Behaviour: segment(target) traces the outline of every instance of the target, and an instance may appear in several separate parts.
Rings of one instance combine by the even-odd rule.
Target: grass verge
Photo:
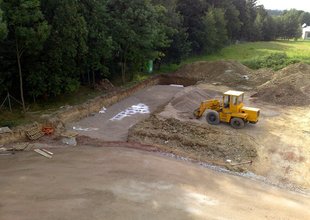
[[[199,61],[206,61],[229,60],[235,60],[245,64],[249,67],[256,69],[265,67],[270,68],[277,70],[282,68],[290,64],[298,62],[305,62],[310,64],[310,41],[273,41],[271,42],[258,42],[242,43],[236,44],[229,46],[214,54],[208,55],[194,56],[189,58],[185,60],[179,65],[174,64],[162,65],[161,71],[158,71],[162,73],[167,72],[173,72],[180,68],[182,65]],[[268,64],[269,58],[273,59]],[[278,61],[279,57],[281,59]]]

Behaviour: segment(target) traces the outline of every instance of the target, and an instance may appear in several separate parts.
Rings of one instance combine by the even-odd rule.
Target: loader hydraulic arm
[[[194,112],[194,116],[198,119],[202,116],[207,109],[215,110],[219,111],[220,109],[220,104],[219,100],[208,100],[201,102],[200,107],[195,110]]]

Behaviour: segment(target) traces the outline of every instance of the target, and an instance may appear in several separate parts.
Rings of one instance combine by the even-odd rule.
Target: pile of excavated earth
[[[296,106],[296,105],[300,106],[309,105],[310,103],[310,65],[299,63],[287,67],[275,73],[270,80],[263,84],[257,87],[258,92],[255,96],[264,101],[276,104],[289,105]]]
[[[247,90],[254,89],[252,88],[262,84],[271,79],[272,71],[267,69],[264,69],[256,71],[252,70],[247,67],[236,61],[217,61],[213,62],[209,61],[202,61],[191,64],[187,64],[175,73],[176,76],[196,79],[197,81],[201,81],[201,83],[205,83],[222,84],[233,88]]]
[[[258,144],[251,137],[239,133],[235,130],[231,129],[224,130],[217,127],[213,127],[205,123],[203,124],[193,123],[182,121],[172,118],[161,118],[163,117],[153,115],[149,118],[135,125],[129,132],[129,141],[155,145],[166,151],[180,155],[189,156],[197,160],[205,162],[210,162],[221,165],[226,161],[240,162],[245,160],[250,161],[254,160],[257,155],[257,150]]]
[[[238,132],[228,126],[211,126],[206,123],[193,118],[193,111],[199,106],[201,101],[208,99],[220,98],[221,94],[214,91],[202,89],[196,86],[190,86],[177,93],[171,101],[164,107],[156,112],[149,118],[137,124],[130,129],[128,139],[131,141],[136,141],[148,144],[155,144],[166,150],[183,155],[189,155],[196,159],[220,164],[228,160],[239,162],[241,161],[254,160],[257,155],[258,144],[248,135],[244,133]],[[214,62],[200,62],[186,65],[174,74],[179,77],[185,77],[191,79],[195,79],[199,84],[204,83],[226,86],[238,90],[250,90],[254,97],[260,100],[274,104],[293,105],[299,105],[301,106],[310,104],[310,66],[306,64],[295,64],[276,72],[266,69],[254,71],[239,63],[234,61],[218,61]]]
[[[310,104],[310,65],[302,63],[294,64],[276,72],[267,69],[255,70],[250,69],[238,62],[234,61],[218,61],[214,62],[199,62],[192,64],[185,65],[185,66],[175,73],[176,75],[195,79],[206,83],[221,84],[235,89],[244,90],[256,90],[257,92],[254,96],[263,101],[269,102],[273,104],[292,105],[304,106]]]

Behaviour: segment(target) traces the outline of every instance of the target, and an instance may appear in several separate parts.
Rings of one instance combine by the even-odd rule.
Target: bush
[[[269,68],[273,69],[274,70],[278,70],[283,68],[291,64],[297,63],[301,61],[297,59],[290,58],[285,54],[287,53],[275,53],[262,57],[249,59],[242,62],[245,65],[252,69]]]

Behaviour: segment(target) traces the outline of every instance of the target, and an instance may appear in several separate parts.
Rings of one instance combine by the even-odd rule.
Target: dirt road
[[[32,152],[21,153],[12,158],[0,157],[0,220],[39,220],[72,219],[78,220],[101,219],[231,219],[300,219],[310,219],[310,197],[278,189],[264,184],[240,177],[215,172],[191,163],[163,157],[158,154],[123,148],[113,148],[78,147],[66,149],[53,149],[54,155],[53,159],[47,159]]]
[[[126,141],[129,128],[138,122],[146,118],[160,106],[167,102],[179,91],[184,88],[162,85],[156,85],[137,92],[133,95],[111,106],[101,113],[98,113],[93,116],[85,118],[78,122],[72,123],[67,126],[68,130],[74,127],[76,131],[83,135],[107,141]]]

